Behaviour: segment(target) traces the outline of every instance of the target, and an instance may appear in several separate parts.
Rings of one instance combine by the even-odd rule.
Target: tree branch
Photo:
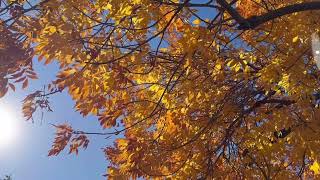
[[[250,26],[249,22],[239,14],[237,10],[235,10],[232,6],[232,4],[230,4],[224,0],[217,0],[217,3],[221,5],[219,6],[223,6],[221,7],[223,8],[230,14],[233,19],[241,25],[241,24],[243,25]]]
[[[297,4],[290,5],[273,10],[259,16],[252,16],[246,19],[237,12],[232,6],[232,5],[227,3],[226,0],[217,0],[217,3],[228,12],[235,21],[239,24],[238,29],[241,30],[247,30],[256,28],[256,27],[269,21],[286,15],[298,12],[306,11],[311,10],[320,10],[320,3],[319,1],[315,2],[305,2]]]
[[[238,29],[243,30],[253,29],[262,24],[274,19],[290,14],[298,12],[306,11],[311,10],[320,10],[320,3],[319,1],[317,2],[306,2],[298,4],[289,5],[272,11],[270,11],[262,15],[258,16],[253,16],[246,19],[245,19],[247,22],[241,24],[241,22],[238,23],[240,24],[238,28]]]

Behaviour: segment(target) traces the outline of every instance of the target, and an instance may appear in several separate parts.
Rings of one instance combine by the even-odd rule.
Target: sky
[[[41,113],[37,113],[34,119],[34,123],[24,120],[21,113],[21,102],[28,93],[39,89],[54,79],[54,75],[58,68],[57,64],[52,64],[48,66],[44,66],[36,60],[34,67],[40,79],[30,82],[29,87],[27,92],[17,88],[16,92],[9,92],[4,98],[0,98],[0,107],[10,111],[15,118],[13,120],[17,122],[17,130],[14,142],[4,147],[0,146],[0,178],[11,174],[14,180],[52,180],[63,179],[91,180],[106,179],[102,176],[106,171],[108,165],[101,148],[107,145],[112,145],[112,139],[105,139],[104,137],[90,136],[90,143],[86,150],[80,150],[78,155],[68,154],[68,149],[64,151],[58,156],[48,157],[47,155],[54,139],[55,128],[49,124],[57,124],[66,122],[72,125],[73,128],[90,132],[103,132],[96,117],[83,117],[73,109],[74,103],[67,93],[65,92],[52,96],[50,100],[53,111],[49,113],[45,112],[41,123]],[[0,121],[5,120],[0,116]]]

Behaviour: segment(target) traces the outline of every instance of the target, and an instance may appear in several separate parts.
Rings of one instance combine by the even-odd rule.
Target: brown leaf
[[[0,91],[0,98],[4,96],[7,92],[8,91],[8,87],[5,88],[1,90]]]
[[[9,83],[10,88],[14,91],[15,91],[15,86],[11,83]]]
[[[21,82],[25,80],[26,79],[25,75],[24,77],[17,79],[19,80],[14,81],[14,83]]]
[[[28,80],[26,79],[23,83],[22,88],[25,89],[28,85]]]

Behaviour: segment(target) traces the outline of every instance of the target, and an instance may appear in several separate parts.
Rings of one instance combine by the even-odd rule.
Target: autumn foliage
[[[56,137],[49,155],[57,155],[68,145],[70,153],[78,153],[79,148],[87,148],[90,136],[117,137],[113,145],[105,144],[104,153],[111,164],[104,175],[109,179],[151,178],[166,179],[276,179],[319,178],[320,170],[320,108],[320,74],[312,57],[311,34],[319,34],[320,2],[293,0],[216,0],[210,1],[168,0],[42,0],[35,2],[24,0],[1,0],[0,95],[4,95],[9,89],[15,90],[15,85],[20,82],[26,87],[29,79],[36,79],[36,74],[32,68],[32,57],[45,63],[58,62],[61,68],[53,82],[47,85],[45,90],[36,91],[24,99],[23,110],[26,119],[32,119],[34,112],[38,109],[51,110],[47,97],[63,91],[67,91],[76,103],[74,108],[84,116],[95,115],[105,132],[87,132],[83,130],[75,130],[67,124],[54,125],[57,129]]]

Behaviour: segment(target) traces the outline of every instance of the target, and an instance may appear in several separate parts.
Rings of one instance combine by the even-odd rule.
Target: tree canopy
[[[104,129],[112,129],[113,132],[89,132],[74,128],[67,124],[54,125],[57,129],[56,136],[48,155],[58,155],[67,145],[71,153],[78,153],[78,148],[86,148],[89,144],[90,136],[117,137],[113,145],[106,144],[104,150],[105,154],[111,165],[106,168],[106,177],[110,179],[135,179],[140,178],[171,179],[282,179],[319,178],[320,170],[320,88],[320,74],[315,63],[311,46],[312,34],[318,36],[320,29],[320,1],[304,0],[169,0],[0,0],[1,37],[0,48],[0,95],[4,96],[8,90],[15,90],[15,86],[21,82],[23,88],[28,86],[29,79],[37,79],[37,75],[32,66],[32,60],[37,59],[45,64],[56,62],[61,66],[56,79],[43,90],[37,91],[25,97],[22,110],[26,119],[30,120],[37,109],[52,111],[47,97],[66,90],[76,103],[74,109],[84,116],[94,115]]]

